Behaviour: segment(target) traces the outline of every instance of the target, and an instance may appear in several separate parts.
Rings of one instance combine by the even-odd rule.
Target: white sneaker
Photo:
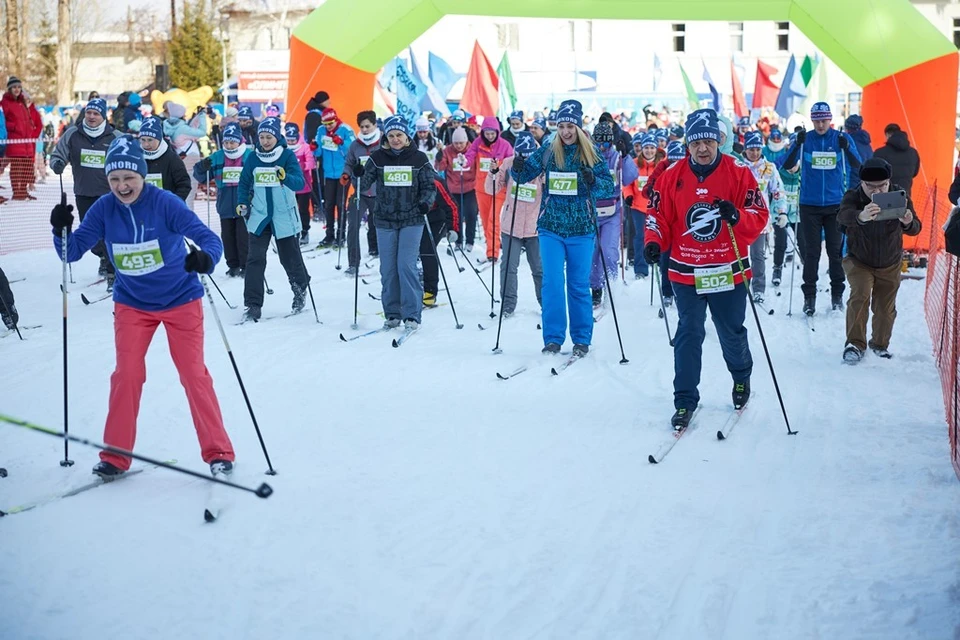
[[[464,246],[464,250],[468,253],[472,252],[473,250],[473,245],[471,244],[467,244]]]

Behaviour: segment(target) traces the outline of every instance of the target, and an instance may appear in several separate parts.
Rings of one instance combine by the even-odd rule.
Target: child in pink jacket
[[[518,279],[517,275],[521,251],[525,249],[533,280],[537,301],[541,304],[542,271],[537,226],[545,177],[541,174],[531,182],[517,187],[509,173],[514,160],[512,156],[503,161],[501,166],[491,171],[486,180],[485,189],[504,197],[500,219],[502,244],[507,247],[505,260],[501,264],[501,294],[504,318],[514,314],[517,302]],[[514,153],[525,158],[532,154],[538,146],[532,134],[526,131],[516,134]]]
[[[476,182],[486,185],[486,179],[492,168],[501,164],[503,160],[513,155],[514,151],[512,146],[500,136],[501,127],[498,118],[491,116],[486,116],[483,121],[481,133],[471,144],[463,155],[464,157],[463,165],[469,167],[477,162]],[[485,189],[476,191],[477,203],[486,241],[486,256],[489,261],[493,261],[499,256],[500,250],[499,225],[495,219],[495,211],[501,210],[504,194],[497,196]]]
[[[296,192],[296,198],[302,226],[300,237],[300,245],[305,245],[309,243],[309,232],[311,216],[310,212],[313,177],[316,166],[316,160],[310,147],[306,144],[296,123],[287,123],[284,128],[284,136],[286,140],[288,149],[294,152],[305,178],[305,186]]]

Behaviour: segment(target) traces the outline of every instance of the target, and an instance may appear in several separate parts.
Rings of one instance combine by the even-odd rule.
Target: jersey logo
[[[696,195],[700,196],[701,195],[706,195],[708,192],[708,190],[704,188],[697,188],[696,191]]]
[[[698,202],[691,206],[685,217],[687,229],[683,236],[692,235],[695,240],[702,243],[709,243],[719,236],[722,225],[722,221],[719,214],[719,209],[706,202]]]

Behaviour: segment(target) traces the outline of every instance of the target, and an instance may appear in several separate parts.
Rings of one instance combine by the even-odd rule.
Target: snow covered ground
[[[234,480],[252,486],[268,480],[276,494],[267,500],[234,491],[219,523],[204,524],[205,482],[155,468],[116,483],[0,520],[0,637],[15,639],[118,637],[141,638],[845,638],[946,639],[960,637],[960,485],[950,465],[940,390],[922,310],[923,281],[904,281],[890,362],[870,357],[854,369],[840,364],[844,318],[821,311],[814,334],[799,316],[799,289],[788,319],[786,294],[771,301],[777,315],[761,318],[796,436],[788,437],[752,319],[755,399],[729,441],[718,442],[713,434],[729,411],[730,385],[713,328],[708,322],[701,417],[661,466],[645,460],[669,434],[673,358],[645,281],[614,285],[628,364],[621,367],[612,314],[597,323],[591,356],[554,378],[542,355],[535,300],[525,262],[522,268],[520,313],[503,324],[502,355],[491,355],[496,335],[486,295],[474,274],[443,258],[463,330],[456,330],[449,305],[424,312],[424,328],[397,350],[385,334],[342,344],[337,334],[352,335],[353,283],[336,270],[334,253],[307,260],[323,325],[310,314],[237,327],[239,315],[216,300],[278,476],[271,478],[211,312],[206,311],[207,359],[239,458]],[[1,262],[13,284],[23,322],[43,328],[0,340],[0,411],[56,428],[62,427],[60,265],[51,250],[8,254]],[[96,258],[89,256],[73,267],[78,286],[70,294],[71,432],[100,441],[114,356],[110,301],[84,308],[79,285],[95,280]],[[204,472],[187,406],[160,330],[149,355],[136,451]],[[0,510],[87,482],[97,451],[71,445],[75,467],[60,468],[61,441],[0,424],[0,464],[10,471],[0,482]],[[270,255],[267,315],[284,314],[292,299],[276,256]],[[379,327],[379,285],[360,285],[361,331]],[[221,264],[216,279],[233,304],[242,304],[242,282],[225,279]],[[505,383],[494,376],[525,364],[531,370]]]

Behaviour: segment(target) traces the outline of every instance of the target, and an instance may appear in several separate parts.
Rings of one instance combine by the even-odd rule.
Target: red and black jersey
[[[689,160],[679,161],[668,169],[656,180],[651,206],[646,222],[645,243],[658,243],[662,251],[670,251],[669,268],[669,280],[682,284],[694,285],[694,268],[713,267],[731,265],[736,283],[742,282],[737,256],[732,245],[727,225],[721,220],[715,201],[721,199],[731,201],[741,214],[738,223],[732,227],[744,268],[749,276],[749,246],[756,241],[769,222],[767,206],[749,167],[729,156],[721,155],[718,166],[701,181],[691,168]]]

